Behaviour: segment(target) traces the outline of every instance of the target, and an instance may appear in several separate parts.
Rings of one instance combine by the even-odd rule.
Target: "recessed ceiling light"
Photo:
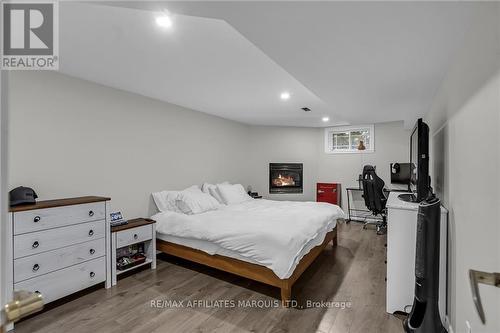
[[[290,97],[290,93],[285,91],[286,92],[282,92],[280,96],[281,99],[284,100],[288,100]]]
[[[323,123],[324,122],[328,122],[330,120],[329,117],[326,116],[322,118]]]
[[[172,27],[173,23],[172,18],[169,16],[171,15],[163,14],[160,16],[156,17],[156,21],[157,25],[163,28],[168,28]]]

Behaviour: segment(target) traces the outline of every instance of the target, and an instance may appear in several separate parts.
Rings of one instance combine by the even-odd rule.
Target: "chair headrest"
[[[371,171],[375,171],[375,167],[371,165],[365,165],[363,169],[363,172]]]
[[[375,173],[375,167],[371,165],[365,165],[363,168],[363,179],[365,175],[369,173]]]

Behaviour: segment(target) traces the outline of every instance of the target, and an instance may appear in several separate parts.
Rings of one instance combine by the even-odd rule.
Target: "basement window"
[[[325,128],[325,153],[333,154],[338,153],[353,153],[374,152],[375,141],[374,132],[374,125],[362,125],[360,126],[346,126]]]

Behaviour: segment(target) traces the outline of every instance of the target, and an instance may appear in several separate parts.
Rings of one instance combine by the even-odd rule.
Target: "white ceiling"
[[[410,124],[427,110],[456,50],[461,44],[471,24],[480,24],[483,11],[490,9],[486,3],[440,2],[349,2],[185,2],[177,3],[155,2],[113,2],[106,5],[60,2],[60,72],[241,122],[264,125],[308,126],[312,127],[348,123],[368,123],[403,120]],[[154,19],[163,8],[174,14],[173,30],[165,30],[155,25]],[[286,90],[293,96],[287,101],[280,100],[279,94]],[[330,124],[321,123],[321,116],[330,116]],[[305,105],[313,111],[306,113],[299,109]]]

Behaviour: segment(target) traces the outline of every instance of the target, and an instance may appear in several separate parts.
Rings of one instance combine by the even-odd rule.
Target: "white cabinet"
[[[67,267],[75,265],[83,262],[106,256],[105,247],[105,243],[102,238],[94,240],[46,252],[17,259],[14,260],[14,281],[15,283]]]
[[[14,259],[32,255],[69,246],[75,244],[82,243],[100,238],[104,242],[106,220],[99,220],[101,221],[90,222],[52,229],[33,232],[14,236]],[[14,224],[16,220],[14,214]]]
[[[415,277],[416,228],[417,224],[418,203],[412,203],[403,201],[398,198],[399,192],[391,192],[387,203],[388,213],[387,242],[387,276],[386,309],[387,313],[393,313],[397,311],[409,312],[414,299]],[[445,322],[446,309],[447,283],[447,210],[441,206],[440,248],[439,297],[439,309],[442,321]]]
[[[113,286],[117,284],[117,276],[142,266],[151,265],[151,269],[156,269],[156,224],[155,220],[140,218],[129,220],[126,225],[115,226],[111,228],[111,277]],[[138,264],[128,268],[120,270],[117,268],[118,252],[122,249],[136,244],[142,244],[143,251],[142,255],[146,257],[144,262]]]
[[[33,292],[40,292],[43,296],[45,304],[78,291],[92,286],[98,283],[105,281],[106,277],[105,256],[102,257],[82,263],[77,265],[71,266],[42,275],[38,277],[20,282],[14,285],[14,290],[25,290]]]
[[[125,246],[154,239],[153,230],[154,225],[150,224],[134,228],[116,232],[116,238],[117,248],[125,247]]]
[[[65,226],[86,222],[102,220],[106,219],[105,212],[105,205],[101,202],[94,202],[96,203],[91,203],[41,209],[29,210],[16,212],[15,216],[16,220],[14,227],[14,233],[15,235]]]
[[[45,304],[105,281],[106,288],[111,287],[110,252],[111,243],[109,221],[107,217],[107,205],[110,198],[96,197],[81,197],[59,200],[41,201],[31,205],[12,207],[9,216],[8,233],[12,236],[9,240],[12,251],[9,255],[11,263],[8,268],[7,298],[11,300],[14,290],[24,290],[42,293]]]

